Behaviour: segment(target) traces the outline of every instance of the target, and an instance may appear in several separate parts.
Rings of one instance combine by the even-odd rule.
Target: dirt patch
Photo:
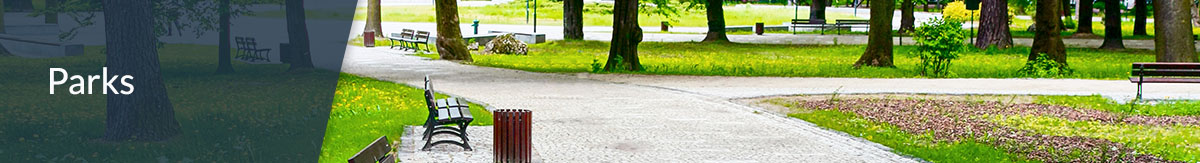
[[[944,141],[972,140],[987,143],[1012,153],[1024,154],[1030,159],[1049,162],[1177,162],[1146,154],[1140,154],[1133,149],[1126,147],[1122,144],[1103,139],[1082,137],[1053,136],[999,125],[977,117],[1014,115],[1027,116],[1046,116],[1078,121],[1098,121],[1104,123],[1116,123],[1146,125],[1200,125],[1200,117],[1192,116],[1170,116],[1160,117],[1138,116],[1124,116],[1102,111],[1050,105],[1032,104],[1033,98],[1022,96],[992,96],[958,97],[938,95],[892,95],[841,95],[805,96],[747,99],[741,102],[762,106],[769,111],[785,114],[813,110],[835,110],[854,114],[865,119],[894,125],[909,133],[930,133],[935,140]]]

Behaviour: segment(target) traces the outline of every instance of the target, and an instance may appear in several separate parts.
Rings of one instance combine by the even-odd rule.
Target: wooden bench
[[[393,44],[392,48],[396,47],[394,46],[396,42],[400,42],[402,46],[401,47],[405,49],[410,49],[416,51],[421,50],[418,45],[425,45],[425,51],[429,51],[433,50],[429,48],[430,36],[430,32],[426,31],[417,31],[409,29],[403,29],[403,32],[399,34],[394,33],[388,38]]]
[[[425,99],[427,103],[427,108],[429,112],[427,120],[424,126],[426,129],[422,137],[426,142],[422,150],[427,151],[430,147],[441,144],[450,144],[457,145],[468,151],[473,150],[468,143],[469,139],[466,130],[469,125],[473,120],[473,116],[470,112],[468,103],[461,99],[457,98],[435,99],[435,93],[432,86],[430,78],[426,75],[425,80]],[[462,142],[451,140],[442,140],[433,142],[432,136],[446,134],[459,137]],[[449,125],[458,125],[456,127]]]
[[[800,19],[792,19],[790,26],[791,27],[793,28],[793,34],[796,34],[797,28],[815,28],[818,30],[820,30],[822,35],[823,35],[827,27],[829,27],[824,20],[820,20]]]
[[[234,58],[250,62],[255,62],[259,60],[264,60],[270,63],[269,54],[271,49],[261,49],[257,48],[257,43],[255,38],[249,37],[235,37],[235,41],[237,50]]]
[[[1142,93],[1142,83],[1200,83],[1200,63],[1133,63],[1130,79],[1131,83],[1137,83],[1138,88],[1136,100],[1140,101]]]
[[[835,27],[839,32],[838,31],[839,36],[841,34],[840,29],[844,29],[851,30],[856,27],[863,28],[869,30],[870,26],[869,20],[863,19],[845,19],[843,20],[836,20],[835,23]]]
[[[349,159],[348,160],[349,163],[396,163],[395,155],[391,153],[392,149],[389,141],[386,136],[382,136],[361,150]]]

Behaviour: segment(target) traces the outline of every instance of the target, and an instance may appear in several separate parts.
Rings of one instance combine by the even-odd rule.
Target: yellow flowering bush
[[[964,1],[956,1],[947,4],[943,11],[943,19],[949,21],[968,22],[973,20],[976,21],[980,21],[980,10],[967,10]],[[1011,20],[1015,17],[1014,8],[1010,6],[1007,12],[1011,25]],[[971,19],[973,15],[974,19]],[[981,3],[981,8],[983,7]]]

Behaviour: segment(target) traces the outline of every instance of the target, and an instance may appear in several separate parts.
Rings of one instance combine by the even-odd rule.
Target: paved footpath
[[[399,51],[380,48],[369,49],[357,47],[348,47],[342,71],[412,85],[421,85],[423,75],[430,75],[438,91],[484,103],[495,109],[519,108],[534,110],[534,149],[544,162],[916,162],[911,159],[892,153],[884,146],[820,128],[805,122],[769,114],[760,114],[751,108],[729,102],[726,98],[700,95],[666,89],[617,83],[581,78],[575,75],[550,74],[471,66],[445,61],[436,61],[403,54]]]

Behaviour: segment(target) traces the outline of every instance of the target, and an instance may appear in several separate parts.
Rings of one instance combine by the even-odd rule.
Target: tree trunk
[[[369,31],[374,31],[374,37],[379,38],[384,34],[382,30],[381,21],[381,11],[380,0],[368,0],[367,13],[367,17],[364,32]]]
[[[127,140],[144,141],[165,140],[180,134],[180,126],[175,117],[172,105],[167,96],[166,88],[160,73],[160,67],[152,21],[152,0],[104,0],[105,33],[108,37],[105,44],[106,54],[107,75],[130,75],[136,78],[129,83],[136,86],[136,90],[127,95],[118,94],[114,91],[107,94],[107,106],[104,139],[110,141],[123,141]],[[118,84],[113,86],[118,90],[127,90],[134,89]]]
[[[12,55],[1,43],[0,46],[0,56],[12,56]],[[5,26],[5,20],[2,15],[1,17],[0,15],[0,34],[6,33]],[[4,1],[0,0],[0,13],[5,13],[5,8]]]
[[[583,22],[582,18],[583,14],[583,7],[584,3],[583,0],[563,0],[564,7],[563,11],[564,31],[564,40],[583,40],[584,33],[583,30]]]
[[[1122,34],[1120,15],[1121,15],[1121,11],[1119,3],[1119,0],[1107,0],[1104,11],[1105,13],[1104,19],[1105,23],[1105,35],[1103,44],[1099,47],[1102,49],[1107,49],[1111,50],[1120,49],[1124,49]]]
[[[899,29],[899,33],[905,33],[910,32],[915,30],[915,13],[914,15],[915,4],[910,0],[904,0],[901,4],[901,24]]]
[[[1093,35],[1092,22],[1093,13],[1092,15],[1093,4],[1093,0],[1079,0],[1078,5],[1079,3],[1079,8],[1077,9],[1078,13],[1077,17],[1078,19],[1077,27],[1075,35]],[[1041,10],[1040,8],[1036,10]]]
[[[723,0],[706,0],[706,9],[708,24],[708,31],[705,38],[704,38],[703,42],[730,42],[726,34],[726,28],[723,12]],[[818,1],[820,0],[813,0]]]
[[[49,24],[58,24],[58,14],[56,13],[58,9],[53,9],[59,6],[60,0],[44,0],[44,7],[48,12],[44,14],[44,23]]]
[[[1146,28],[1147,24],[1147,19],[1148,13],[1146,6],[1148,0],[1134,0],[1134,16],[1135,14],[1134,24],[1133,35],[1139,35],[1144,36],[1148,35]]]
[[[895,4],[894,0],[873,0],[871,6],[875,6],[870,11],[870,19],[868,43],[866,50],[859,60],[855,62],[854,67],[858,68],[862,66],[887,67],[893,67],[893,43],[891,30],[893,13],[895,9]]]
[[[630,71],[639,71],[643,70],[637,55],[637,46],[642,40],[642,30],[638,25],[638,0],[616,0],[613,12],[614,19],[613,28],[614,29],[611,43],[609,56],[604,68],[605,71],[623,70]]]
[[[809,19],[812,20],[825,20],[826,16],[826,7],[829,0],[810,0],[812,1],[810,5]]]
[[[1061,16],[1059,10],[1061,10],[1060,3],[1056,0],[1040,0],[1035,2],[1037,7],[1036,9],[1035,22],[1036,30],[1034,40],[1028,60],[1035,60],[1039,54],[1047,54],[1053,60],[1059,63],[1063,68],[1067,67],[1065,48],[1061,35],[1062,28],[1061,23]]]
[[[978,32],[978,37],[976,38],[975,47],[982,49],[988,48],[990,46],[994,46],[1001,49],[1005,49],[1010,47],[1013,45],[1013,41],[1008,23],[1009,19],[1008,10],[1008,4],[1007,0],[983,0],[981,6],[981,11],[980,28]]]
[[[1193,37],[1192,26],[1188,24],[1190,16],[1188,12],[1191,10],[1192,5],[1187,5],[1191,1],[1181,0],[1163,0],[1154,2],[1155,25],[1154,27],[1156,32],[1155,37],[1156,60],[1159,62],[1198,62]]]
[[[230,0],[219,0],[219,10],[218,8],[219,16],[219,20],[218,24],[219,32],[219,44],[218,48],[219,54],[217,74],[224,74],[233,73],[234,71],[231,65],[230,42],[230,29],[231,31],[230,23],[231,11]]]
[[[1200,3],[1194,3],[1192,13],[1192,25],[1195,27],[1200,27]]]
[[[451,0],[437,0],[435,3],[437,30],[437,37],[436,44],[437,50],[441,58],[445,60],[449,60],[472,61],[470,53],[466,46],[461,34],[459,23],[457,1]]]
[[[292,55],[289,69],[286,71],[293,72],[302,72],[311,71],[314,67],[312,61],[312,57],[309,46],[309,41],[304,8],[303,0],[286,0],[285,9],[287,29],[289,43],[291,50],[289,55]]]

